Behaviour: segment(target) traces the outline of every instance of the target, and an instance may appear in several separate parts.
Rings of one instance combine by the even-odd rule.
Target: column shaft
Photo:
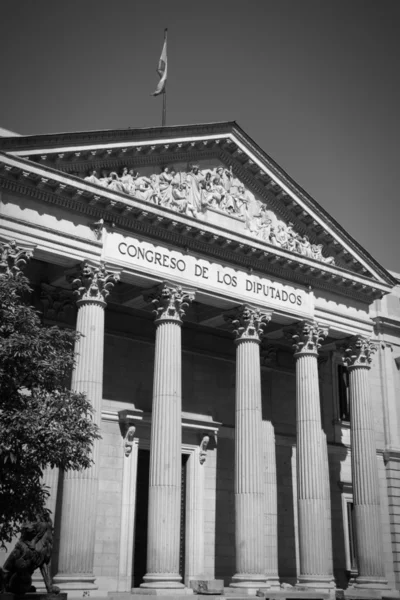
[[[254,585],[258,586],[266,579],[265,570],[264,534],[262,524],[264,520],[263,455],[261,428],[262,417],[261,410],[261,390],[259,344],[253,340],[239,341],[237,346],[236,367],[235,472],[236,539],[236,550],[237,572],[233,578],[233,584],[248,587]]]
[[[323,458],[325,454],[322,444],[317,355],[305,354],[297,356],[296,368],[297,380],[297,485],[299,532],[300,564],[299,584],[306,584],[314,583],[318,584],[329,583],[331,579],[326,539],[327,535],[326,511],[326,475],[324,471],[325,462]]]
[[[142,587],[182,587],[179,569],[180,517],[181,475],[181,334],[180,323],[167,321],[158,323],[156,334],[151,437],[148,537],[147,560],[147,572]]]
[[[314,322],[304,322],[299,324],[296,331],[292,332],[294,343],[296,363],[296,384],[297,472],[297,492],[299,539],[299,566],[298,587],[305,586],[323,590],[334,586],[332,574],[332,553],[329,547],[331,538],[330,523],[327,518],[329,509],[329,479],[326,440],[322,430],[318,370],[318,350],[321,341],[328,333],[327,329]]]
[[[264,503],[265,515],[266,537],[265,550],[266,566],[265,571],[268,582],[272,588],[280,589],[278,570],[278,544],[277,521],[277,494],[276,461],[275,434],[273,424],[269,421],[262,421],[262,429],[264,449],[264,466],[265,476]]]
[[[67,471],[64,477],[58,569],[58,573],[54,580],[62,589],[95,589],[93,568],[96,526],[96,513],[98,486],[99,459],[99,440],[95,440],[92,449],[93,464],[90,468],[80,471]],[[86,394],[94,410],[92,419],[100,429],[101,419],[104,351],[104,311],[106,304],[105,300],[114,284],[119,278],[118,273],[107,271],[104,263],[95,266],[87,261],[68,273],[67,278],[72,284],[78,297],[77,333],[81,335],[77,340],[75,347],[76,362],[72,377],[72,391]]]
[[[90,468],[82,471],[70,471],[65,474],[64,478],[58,571],[55,581],[58,584],[65,584],[66,589],[80,588],[94,583],[93,566],[94,554],[96,507],[98,480],[98,463],[99,441],[95,440],[92,455],[94,463]],[[82,334],[76,345],[77,360],[72,379],[72,389],[77,392],[86,393],[95,410],[93,418],[99,427],[101,420],[104,338],[104,302],[96,303],[84,303],[79,307],[77,321],[77,331]]]
[[[255,307],[244,305],[225,317],[235,326],[236,342],[236,390],[235,413],[235,520],[236,562],[236,574],[233,576],[231,586],[256,590],[266,580],[264,510],[264,470],[262,428],[262,410],[260,356],[259,344],[265,323],[271,319],[271,313],[266,313]]]
[[[150,454],[147,566],[147,572],[140,587],[158,589],[171,589],[184,588],[179,571],[181,488],[181,438],[182,380],[181,318],[184,313],[183,307],[194,298],[194,294],[185,292],[179,287],[165,283],[154,293],[150,293],[148,297],[156,307],[155,311],[157,315],[156,324],[155,355]]]
[[[373,420],[370,404],[370,391],[368,377],[368,367],[349,367],[350,393],[350,403],[353,493],[356,543],[359,575],[356,581],[358,585],[367,584],[374,586],[386,583],[382,549],[379,486],[377,467],[375,439]]]

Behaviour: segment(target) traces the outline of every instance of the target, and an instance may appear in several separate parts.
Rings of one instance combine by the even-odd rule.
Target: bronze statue
[[[48,511],[43,511],[35,521],[25,523],[22,528],[20,538],[0,571],[0,591],[14,593],[19,595],[36,591],[32,583],[32,576],[35,570],[39,568],[41,573],[48,593],[59,593],[59,587],[53,586],[49,566],[52,552],[53,540],[53,531],[52,522]]]

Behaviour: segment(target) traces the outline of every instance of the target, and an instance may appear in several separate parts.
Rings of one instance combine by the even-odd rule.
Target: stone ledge
[[[60,593],[34,592],[29,592],[25,594],[16,594],[8,592],[2,592],[0,595],[0,600],[67,600],[67,593]]]
[[[257,592],[257,596],[271,600],[284,600],[288,599],[307,600],[330,600],[331,596],[329,593],[325,593],[321,592],[304,590],[298,590],[294,589],[288,590],[283,589],[279,590],[272,590],[269,588],[260,588]]]

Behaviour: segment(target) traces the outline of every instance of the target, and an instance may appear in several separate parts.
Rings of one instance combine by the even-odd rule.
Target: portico
[[[353,493],[354,517],[352,524],[357,542],[358,572],[353,590],[376,594],[393,587],[394,567],[382,504],[382,454],[368,381],[373,358],[374,323],[369,312],[371,303],[394,286],[390,276],[330,221],[276,167],[233,131],[219,134],[218,140],[198,131],[192,134],[190,150],[175,147],[183,135],[140,145],[136,138],[110,147],[106,159],[98,145],[78,149],[64,140],[56,152],[42,145],[11,148],[3,156],[0,237],[35,247],[27,273],[33,283],[38,308],[41,296],[54,297],[41,305],[46,323],[61,322],[83,333],[72,387],[89,395],[104,436],[93,450],[94,468],[84,473],[64,475],[53,496],[58,497],[56,519],[59,542],[55,582],[74,596],[92,590],[170,595],[190,593],[190,580],[223,579],[227,594],[254,593],[260,588],[275,590],[284,582],[296,589],[329,592],[345,584],[344,539],[340,484],[344,481]],[[89,160],[116,166],[129,155],[140,162],[143,177],[156,184],[151,178],[160,159],[181,169],[171,189],[183,192],[201,172],[220,173],[223,161],[231,165],[222,191],[205,182],[196,211],[185,210],[164,193],[157,202],[78,177]],[[349,373],[351,444],[335,442],[333,382],[328,368],[339,350]],[[178,167],[196,154],[200,168]],[[147,556],[139,566],[140,552]]]

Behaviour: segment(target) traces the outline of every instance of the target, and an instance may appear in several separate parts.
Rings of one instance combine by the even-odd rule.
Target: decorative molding
[[[104,304],[114,285],[119,279],[119,274],[115,271],[107,270],[105,263],[101,262],[99,266],[91,265],[89,261],[85,261],[80,265],[66,272],[67,281],[71,283],[75,293],[78,299],[77,304],[92,302],[98,302]]]
[[[246,341],[251,340],[259,343],[263,334],[263,330],[266,325],[271,319],[272,315],[272,311],[265,311],[253,306],[245,304],[234,310],[224,314],[225,320],[230,323],[233,328],[233,331],[236,337],[236,342]]]
[[[344,341],[340,347],[343,357],[343,363],[348,369],[361,368],[370,368],[370,364],[372,361],[372,355],[377,350],[377,346],[368,339],[360,336],[355,336]]]
[[[310,354],[318,356],[318,351],[321,346],[320,342],[328,335],[328,327],[319,324],[315,322],[304,321],[298,324],[296,328],[287,330],[287,336],[293,340],[293,347],[295,351],[294,355],[298,356]]]
[[[17,245],[16,240],[0,242],[0,277],[6,277],[16,279],[22,276],[22,270],[33,255],[33,249]]]
[[[185,309],[194,299],[196,293],[192,290],[185,290],[180,286],[178,286],[164,282],[164,283],[153,290],[143,294],[144,299],[154,305],[154,312],[156,316],[156,322],[168,320],[178,322],[180,323],[185,313]]]
[[[68,196],[65,191],[60,195],[31,185],[24,184],[14,179],[0,177],[0,185],[13,192],[28,195],[38,200],[51,203],[98,219],[103,218],[110,220],[119,227],[158,239],[167,241],[171,244],[208,255],[213,257],[295,282],[304,285],[313,285],[318,288],[337,293],[338,283],[341,283],[341,294],[369,303],[375,298],[381,297],[385,291],[379,283],[371,281],[362,276],[348,272],[339,267],[334,268],[316,263],[314,268],[307,264],[309,259],[303,257],[301,262],[294,254],[277,248],[261,249],[266,244],[255,241],[250,245],[228,240],[228,246],[224,235],[214,235],[210,232],[194,227],[185,227],[184,223],[178,222],[178,227],[171,227],[170,218],[159,219],[151,212],[144,214],[137,205],[140,201],[135,201],[133,206],[129,206],[126,202],[108,201],[106,205],[89,204],[91,194],[83,191],[75,197]],[[133,217],[139,212],[144,217],[140,220]],[[189,216],[184,220],[192,220]],[[175,218],[181,220],[178,214]],[[247,236],[243,236],[244,243]]]

